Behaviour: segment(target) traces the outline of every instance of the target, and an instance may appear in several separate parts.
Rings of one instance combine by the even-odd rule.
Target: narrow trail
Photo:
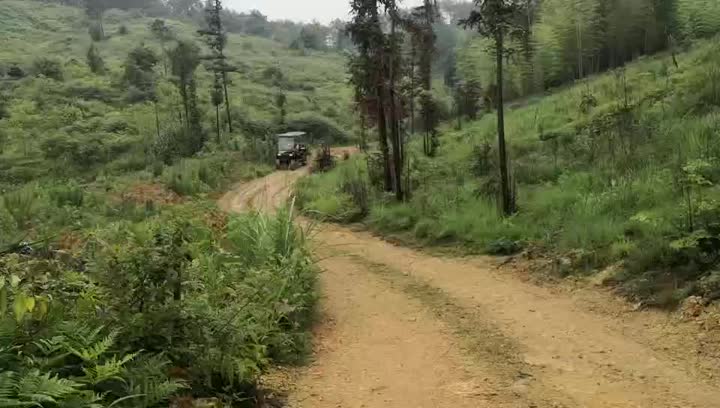
[[[648,312],[638,312],[630,319],[622,319],[588,309],[586,299],[530,284],[496,266],[493,258],[442,258],[396,246],[364,232],[326,224],[315,227],[314,240],[321,269],[322,320],[316,331],[316,354],[313,362],[298,378],[289,401],[293,408],[520,407],[663,408],[667,407],[720,408],[720,369],[715,361],[703,361],[693,352],[691,335],[663,336],[664,331],[643,330],[643,321],[661,325],[664,317]],[[219,205],[227,211],[270,211],[288,200],[294,183],[307,172],[279,172],[235,188],[221,199]]]

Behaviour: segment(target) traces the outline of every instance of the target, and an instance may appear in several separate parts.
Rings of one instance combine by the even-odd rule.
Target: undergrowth
[[[3,400],[18,406],[48,406],[149,407],[168,406],[167,399],[183,395],[218,398],[234,406],[253,405],[258,377],[271,364],[300,362],[310,349],[308,332],[316,299],[315,273],[305,241],[305,237],[286,210],[273,217],[256,214],[229,218],[211,206],[200,202],[166,208],[139,221],[121,220],[81,232],[74,244],[59,250],[58,242],[0,257],[0,388]]]

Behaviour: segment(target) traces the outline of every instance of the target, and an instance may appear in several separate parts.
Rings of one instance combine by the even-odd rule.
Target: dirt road
[[[493,258],[443,259],[390,244],[367,233],[329,225],[318,226],[314,240],[322,273],[322,321],[316,331],[316,354],[313,362],[298,379],[290,400],[291,408],[332,408],[580,407],[602,408],[615,407],[720,407],[719,357],[699,354],[697,331],[685,331],[672,323],[667,315],[651,312],[623,313],[622,303],[610,297],[589,299],[580,292],[565,292],[538,287],[499,267]],[[298,171],[277,173],[237,187],[219,201],[227,211],[271,210],[288,199],[294,182],[306,173]],[[615,312],[593,310],[598,302]]]

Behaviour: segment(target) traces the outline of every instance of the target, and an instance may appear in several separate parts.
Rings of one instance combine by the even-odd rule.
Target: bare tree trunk
[[[582,23],[580,19],[580,14],[578,10],[576,10],[577,25],[576,30],[577,28],[577,36],[578,58],[578,71],[579,75],[578,78],[581,79],[584,77],[583,56],[582,30]]]
[[[392,191],[392,177],[390,163],[389,150],[387,138],[387,127],[384,103],[382,97],[382,86],[378,86],[378,131],[380,149],[383,157],[384,175],[384,187],[385,191]]]
[[[181,87],[181,95],[183,103],[185,114],[185,121],[186,127],[189,131],[190,126],[189,103],[188,96],[187,83],[183,83]]]
[[[410,98],[409,102],[410,108],[410,133],[414,134],[415,130],[415,91],[416,93],[415,84],[415,72],[416,50],[416,46],[413,42],[411,51],[410,74],[410,79],[411,83],[410,90]]]
[[[158,140],[161,137],[160,132],[160,122],[159,117],[158,106],[157,101],[154,101],[155,118],[156,122],[156,131]]]
[[[389,94],[389,103],[391,130],[391,139],[393,151],[394,179],[394,188],[397,201],[403,201],[404,197],[403,193],[402,176],[403,171],[402,142],[400,133],[399,118],[397,110],[397,101],[395,88],[396,84],[396,74],[395,59],[398,51],[395,43],[396,25],[395,17],[392,17],[391,39],[391,43],[389,63],[389,77],[390,81]]]
[[[503,53],[504,41],[503,34],[499,33],[496,37],[496,53],[497,75],[497,120],[498,142],[501,185],[501,201],[503,214],[507,216],[514,212],[514,206],[509,181],[509,174],[505,135],[504,112],[503,89]]]
[[[220,106],[216,104],[216,133],[217,131],[216,137],[216,141],[219,146],[221,142],[221,135],[220,114]]]
[[[222,74],[223,80],[224,95],[225,101],[226,112],[228,124],[228,130],[231,134],[233,131],[231,115],[229,95],[228,91],[227,82],[227,73],[223,70]]]
[[[106,39],[103,22],[103,11],[100,11],[98,15],[99,28],[100,28],[101,35],[101,39],[104,40]]]
[[[167,58],[168,60],[167,52],[165,44],[165,39],[161,40],[161,46],[163,54],[162,59],[163,65],[164,77],[168,77],[168,69]]]

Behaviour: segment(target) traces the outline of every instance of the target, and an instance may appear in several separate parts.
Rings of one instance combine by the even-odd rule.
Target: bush
[[[40,199],[37,185],[31,184],[14,191],[8,192],[1,196],[2,202],[5,209],[13,218],[18,229],[23,229],[29,226],[30,222],[36,213]]]
[[[8,69],[7,74],[10,78],[15,79],[20,79],[25,78],[26,74],[22,68],[16,65],[13,65]]]
[[[45,58],[40,58],[35,60],[33,64],[33,71],[36,76],[40,76],[41,75],[58,81],[62,81],[64,79],[63,74],[62,67],[59,61],[53,59]]]
[[[14,241],[15,236],[17,231],[18,231],[17,224],[14,217],[5,209],[4,203],[0,202],[0,247],[4,248],[7,245]]]
[[[336,171],[315,174],[300,180],[297,189],[297,204],[306,214],[320,218],[328,219],[338,222],[352,222],[360,219],[369,213],[373,192],[371,188],[368,176],[367,167],[360,156],[338,164]]]
[[[58,207],[70,206],[77,207],[82,207],[84,202],[85,197],[84,188],[73,181],[62,184],[58,184],[49,188],[47,191],[51,201]]]
[[[180,195],[196,195],[202,193],[210,192],[210,187],[200,179],[200,167],[203,166],[196,161],[186,159],[171,167],[166,168],[164,175],[164,182],[169,189]]]
[[[123,323],[122,345],[151,352],[162,351],[184,372],[194,395],[218,395],[228,402],[238,402],[254,397],[256,380],[271,362],[295,361],[308,351],[308,333],[316,300],[315,275],[306,245],[304,233],[296,227],[288,212],[281,211],[275,218],[258,214],[235,218],[227,225],[227,234],[218,235],[199,215],[214,217],[212,208],[177,207],[165,215],[137,224],[122,224],[98,231],[91,245],[89,273],[107,293],[104,302],[106,311]]]
[[[102,27],[98,24],[94,23],[89,26],[88,30],[88,34],[89,34],[92,41],[97,42],[103,41],[105,39]]]

